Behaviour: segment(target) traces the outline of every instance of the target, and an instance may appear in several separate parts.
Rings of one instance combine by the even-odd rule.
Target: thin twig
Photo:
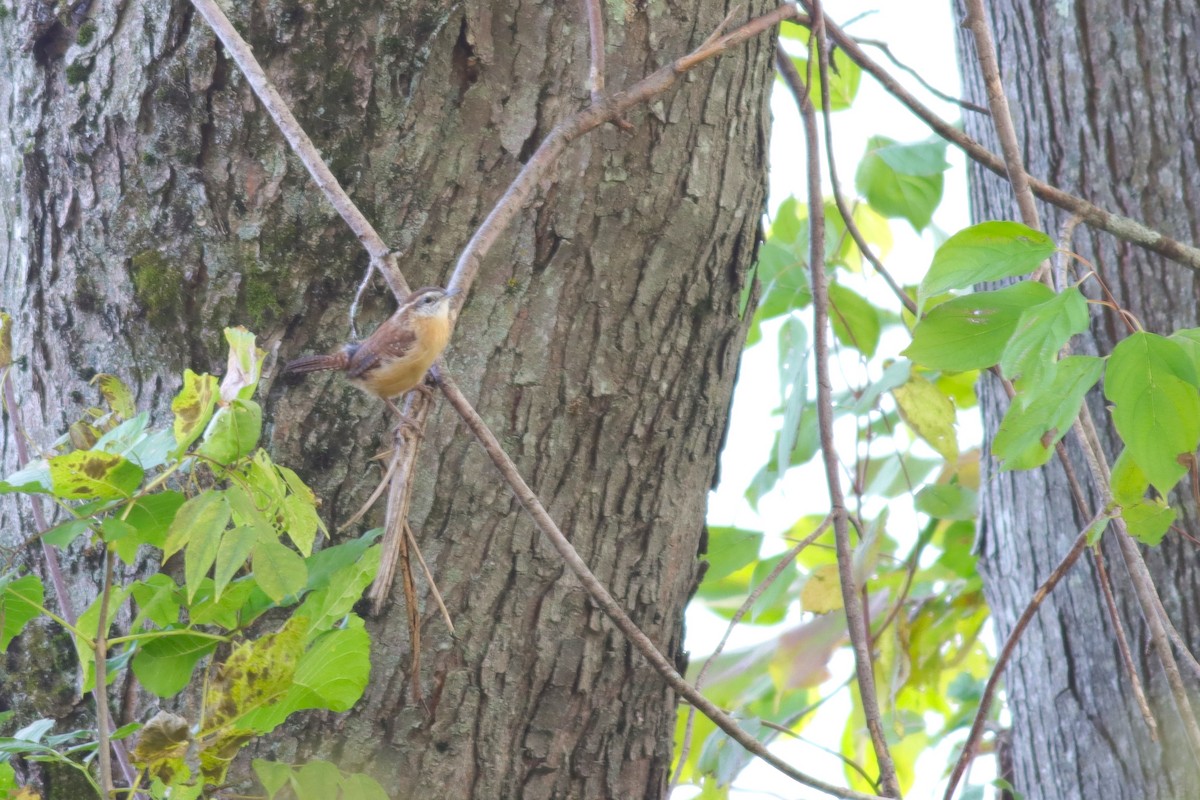
[[[713,651],[705,660],[693,684],[696,691],[702,691],[704,680],[710,667],[722,652],[735,628],[763,594],[793,562],[801,552],[820,537],[829,527],[832,518],[827,515],[816,530],[807,536],[787,552],[769,574],[750,592],[745,600],[731,618],[722,637]],[[667,797],[671,795],[681,776],[682,771],[690,751],[694,727],[695,707],[689,706],[685,730],[678,757],[678,763],[668,786]]]
[[[105,564],[100,601],[100,613],[96,636],[93,642],[94,675],[98,744],[97,757],[100,782],[106,800],[113,796],[114,790],[110,744],[110,718],[107,693],[107,648],[108,628],[111,620],[108,606],[110,601],[114,567],[114,550],[106,547]]]
[[[486,424],[445,371],[435,366],[432,373],[446,398],[459,414],[501,473],[516,498],[531,516],[539,529],[548,539],[596,605],[608,616],[634,647],[651,665],[676,693],[692,704],[743,747],[795,781],[836,797],[858,800],[881,800],[876,797],[826,783],[797,769],[771,752],[727,714],[697,691],[677,672],[672,664],[626,613],[590,569],[548,513]]]
[[[988,109],[966,100],[954,97],[941,91],[925,80],[921,74],[916,70],[902,62],[895,56],[886,42],[877,40],[860,38],[856,40],[860,45],[873,47],[881,51],[890,62],[897,68],[913,77],[924,89],[945,102],[956,105],[964,109],[987,116],[991,114]]]
[[[985,686],[975,718],[963,748],[949,779],[943,800],[951,800],[959,781],[976,754],[994,697],[1004,670],[1013,653],[1020,638],[1045,599],[1075,563],[1087,546],[1088,531],[1086,527],[1077,537],[1071,548],[1050,575],[1036,591],[1007,638]]]
[[[292,150],[302,162],[325,197],[354,233],[371,258],[371,267],[380,271],[392,292],[399,300],[411,292],[394,259],[387,259],[390,250],[371,224],[348,196],[255,58],[250,48],[214,0],[191,0],[193,5],[210,26],[240,70]]]
[[[1000,74],[997,55],[984,10],[983,0],[967,0],[967,13],[963,26],[971,32],[985,85],[993,124],[1000,142],[1008,179],[1012,185],[1023,222],[1031,228],[1040,229],[1040,220],[1030,185],[1029,178],[1024,167],[1017,132],[1011,115]]]
[[[425,576],[431,593],[438,607],[449,630],[453,634],[455,630],[452,620],[432,573],[424,559],[410,525],[406,523],[405,531],[409,544],[421,567]]]
[[[1119,650],[1126,673],[1129,677],[1135,698],[1152,741],[1158,742],[1158,729],[1157,722],[1149,705],[1131,653],[1124,627],[1116,604],[1101,548],[1096,544],[1091,551],[1110,620],[1113,625]]]
[[[1061,209],[1080,216],[1089,226],[1103,230],[1122,240],[1159,254],[1193,270],[1200,270],[1200,249],[1175,240],[1135,220],[1109,212],[1090,202],[1030,176],[1030,188],[1037,197]],[[936,114],[908,91],[884,68],[876,62],[843,30],[826,18],[826,27],[830,36],[855,63],[878,80],[885,89],[926,123],[940,136],[963,150],[968,156],[993,173],[1005,177],[1007,173],[1004,160]]]
[[[601,0],[583,0],[584,14],[587,21],[589,36],[589,87],[592,103],[597,104],[601,102],[604,94],[605,74],[605,40]]]
[[[667,65],[624,90],[610,95],[558,123],[539,145],[463,250],[447,288],[456,293],[455,307],[460,308],[482,264],[483,258],[510,223],[521,211],[546,173],[570,144],[594,128],[623,116],[627,111],[668,90],[685,72],[770,29],[785,19],[807,22],[795,5],[786,4],[748,22],[728,34],[721,36]]]
[[[78,617],[72,604],[56,550],[40,535],[49,529],[42,505],[40,496],[31,493],[29,499],[45,565],[58,602],[62,618],[74,628]],[[13,438],[16,443],[18,466],[23,469],[30,461],[30,455],[26,444],[27,432],[24,426],[21,408],[16,401],[10,365],[4,369],[3,386],[4,402],[13,424]],[[136,774],[129,761],[123,742],[113,741],[111,746],[126,784],[131,787],[136,785]],[[93,698],[99,707],[101,700],[98,686],[93,688]],[[8,338],[9,332],[5,329],[0,334]],[[11,341],[7,350],[11,353]]]
[[[797,733],[787,726],[767,720],[759,720],[763,726],[775,731],[792,737],[803,743],[813,747],[837,758],[844,764],[858,773],[863,780],[874,787],[878,791],[878,781],[872,778],[861,765],[839,752],[807,738]]]
[[[844,224],[846,232],[852,237],[860,251],[886,283],[907,310],[916,315],[917,306],[913,298],[903,289],[873,252],[853,218],[853,211],[849,209],[842,194],[834,156],[829,93],[822,92],[822,114],[824,121],[826,158],[834,199]],[[799,107],[803,99],[807,94],[806,88],[794,64],[780,43],[777,42],[776,64],[778,69]]]
[[[829,372],[829,299],[824,253],[824,203],[821,182],[820,149],[815,109],[807,93],[801,107],[807,153],[807,176],[810,223],[809,261],[814,313],[813,334],[813,356],[816,372],[819,433],[837,552],[837,564],[849,636],[854,654],[860,700],[878,765],[883,796],[900,797],[899,782],[884,733],[874,678],[874,666],[870,648],[870,634],[853,569],[853,550],[850,542],[848,516],[840,482],[840,469],[833,437],[832,389]],[[822,13],[819,0],[812,0],[814,43],[822,86],[829,86]]]

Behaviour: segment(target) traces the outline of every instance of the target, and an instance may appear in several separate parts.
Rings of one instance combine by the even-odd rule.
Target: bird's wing
[[[352,354],[346,372],[350,378],[359,378],[376,367],[382,362],[389,362],[403,357],[411,352],[416,343],[416,331],[406,327],[400,329],[386,324],[374,333]]]

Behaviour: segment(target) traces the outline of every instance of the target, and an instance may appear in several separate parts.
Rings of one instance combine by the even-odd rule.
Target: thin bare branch
[[[1116,604],[1104,559],[1099,546],[1091,548],[1092,554],[1110,620],[1113,625],[1120,654],[1140,711],[1147,726],[1151,740],[1157,742],[1159,738],[1157,722],[1149,705],[1133,659],[1124,627]]]
[[[49,529],[39,494],[30,494],[29,499],[45,565],[58,602],[60,614],[71,626],[75,626],[78,616],[72,604],[56,550],[40,535]],[[20,407],[16,400],[10,365],[4,368],[3,383],[3,394],[4,404],[13,425],[13,438],[16,444],[18,466],[23,468],[31,461],[27,443],[28,437]],[[116,758],[126,785],[135,786],[137,774],[130,763],[122,741],[112,741],[110,749]],[[101,695],[104,684],[97,684],[93,689],[93,697],[98,706],[106,700]],[[7,337],[11,334],[3,327],[0,336]],[[11,341],[6,349],[11,353]],[[108,730],[113,730],[110,724]]]
[[[430,592],[434,598],[437,605],[450,632],[454,634],[455,630],[451,617],[432,573],[424,559],[410,525],[406,524],[405,529],[406,537],[412,550],[421,566],[429,586]]]
[[[255,58],[250,47],[236,30],[214,0],[192,0],[192,4],[210,26],[240,70],[293,151],[302,162],[326,198],[354,233],[370,256],[372,268],[380,271],[396,298],[406,297],[411,291],[394,258],[388,260],[390,250],[371,224],[350,199],[284,101],[276,90]]]
[[[824,782],[797,769],[771,752],[727,714],[689,685],[649,638],[632,620],[593,573],[548,513],[486,424],[445,371],[436,365],[432,373],[446,398],[459,414],[496,466],[516,498],[531,516],[539,529],[548,539],[591,598],[675,692],[692,704],[743,747],[795,781],[833,796],[858,800],[881,800],[877,796],[865,794]]]
[[[897,68],[911,76],[927,91],[943,101],[986,116],[991,114],[988,109],[963,99],[954,97],[939,90],[923,78],[919,72],[901,61],[895,56],[886,42],[870,39],[860,38],[856,40],[860,45],[873,47],[879,50]]]
[[[1029,178],[1024,167],[1017,132],[1011,115],[1000,74],[995,48],[988,24],[982,0],[967,0],[967,14],[963,24],[972,34],[992,114],[992,122],[1000,141],[1008,178],[1013,187],[1023,222],[1031,228],[1041,229],[1040,220],[1030,185]]]
[[[834,158],[830,98],[822,92],[822,99],[826,149],[826,158],[833,191],[834,199],[847,231],[863,255],[887,284],[906,309],[915,315],[917,311],[916,302],[903,289],[873,252],[853,218],[853,211],[849,209],[843,196]],[[794,64],[780,43],[777,43],[776,64],[799,108],[807,92],[805,84]]]
[[[900,798],[899,782],[884,732],[875,684],[873,659],[870,649],[870,632],[853,569],[853,550],[850,542],[848,516],[840,481],[840,467],[833,438],[832,387],[829,372],[829,298],[824,253],[824,203],[822,190],[819,139],[815,109],[806,92],[801,107],[807,153],[807,172],[810,242],[809,261],[814,313],[813,334],[813,357],[816,372],[819,433],[834,529],[839,577],[849,636],[854,654],[860,700],[880,772],[882,795]],[[814,44],[822,86],[829,86],[823,18],[819,0],[812,0]]]
[[[596,104],[602,101],[604,93],[605,73],[605,40],[601,0],[582,0],[589,33],[589,86],[592,104]]]
[[[569,144],[600,125],[621,118],[627,111],[668,90],[685,72],[770,29],[784,19],[806,20],[791,3],[751,20],[729,33],[704,44],[691,53],[672,62],[626,89],[608,96],[557,124],[539,145],[463,250],[447,287],[456,294],[456,309],[461,307],[488,251],[528,201],[539,183]]]
[[[772,585],[801,552],[820,537],[828,528],[832,519],[827,516],[814,532],[810,534],[790,549],[773,569],[748,595],[743,603],[731,618],[722,637],[713,651],[706,659],[693,684],[697,692],[702,691],[704,680],[710,667],[723,651],[733,631],[766,590]],[[689,706],[684,736],[679,752],[677,766],[669,785],[667,795],[670,795],[679,780],[690,750],[694,726],[695,706]]]
[[[1030,176],[1030,188],[1037,197],[1057,207],[1079,216],[1090,226],[1107,232],[1122,240],[1159,254],[1193,270],[1200,270],[1200,249],[1171,238],[1135,220],[1109,212],[1088,201]],[[856,64],[879,81],[882,86],[934,130],[938,135],[962,149],[968,156],[992,172],[1003,177],[1007,175],[1004,160],[940,117],[909,92],[883,67],[872,59],[853,38],[826,18],[826,26],[830,36]]]
[[[106,800],[112,797],[114,793],[110,735],[110,717],[107,690],[107,650],[108,630],[111,620],[109,607],[114,569],[114,550],[106,547],[103,579],[100,600],[100,610],[96,636],[93,643],[95,694],[98,738],[97,759],[100,783]]]
[[[1018,642],[1044,600],[1075,563],[1087,546],[1087,528],[1077,536],[1071,548],[1049,576],[1037,590],[1014,626],[997,658],[996,663],[984,689],[974,721],[962,750],[949,779],[943,800],[951,800],[960,780],[977,753],[986,721],[1004,670]]]

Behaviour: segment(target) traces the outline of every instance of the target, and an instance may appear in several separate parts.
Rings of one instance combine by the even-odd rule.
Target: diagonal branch
[[[797,782],[837,797],[858,800],[882,800],[876,797],[826,783],[797,769],[774,754],[726,713],[692,687],[675,669],[671,662],[633,621],[594,574],[551,517],[533,491],[523,479],[513,462],[490,429],[445,371],[436,366],[431,373],[446,398],[460,415],[500,472],[516,498],[531,516],[539,529],[548,539],[591,598],[675,692],[692,704],[740,745]]]
[[[372,268],[379,269],[393,294],[399,299],[408,296],[410,290],[390,250],[370,223],[345,192],[310,139],[266,75],[250,48],[214,0],[191,0],[193,5],[210,26],[238,67],[291,148],[309,172],[317,186],[354,233],[370,256]]]
[[[1122,240],[1159,254],[1193,270],[1200,270],[1200,249],[1164,235],[1138,221],[1108,211],[1088,201],[1031,176],[1028,183],[1033,194],[1052,205],[1079,216],[1088,226],[1105,231]],[[938,135],[962,149],[969,157],[990,171],[1002,177],[1008,177],[1004,160],[939,116],[908,91],[883,67],[871,58],[853,38],[826,17],[825,22],[829,36],[855,63],[878,80],[882,86],[934,130]],[[806,7],[809,0],[800,0]]]

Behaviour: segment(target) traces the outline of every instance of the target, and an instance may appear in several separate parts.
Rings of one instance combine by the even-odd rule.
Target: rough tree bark
[[[1200,10],[1193,4],[1159,0],[1141,3],[1094,0],[1066,4],[1014,0],[989,5],[1001,65],[1030,173],[1187,242],[1200,240],[1196,137],[1200,61],[1190,44],[1200,32]],[[1109,534],[1104,553],[1137,666],[1159,723],[1160,742],[1152,742],[1133,699],[1092,561],[1084,558],[1048,599],[1025,635],[1006,678],[1012,715],[1013,783],[1025,797],[1064,800],[1095,797],[1154,800],[1195,796],[1200,773],[1190,753],[1115,543]],[[1001,473],[987,460],[980,545],[985,588],[1002,639],[1035,591],[1086,523],[1074,510],[1064,473],[1057,461],[1033,474]],[[1197,325],[1196,274],[1102,234],[1079,228],[1073,248],[1092,262],[1121,305],[1134,313],[1149,331],[1160,333]],[[1194,544],[1172,533],[1162,545],[1145,553],[1171,619],[1193,646],[1200,643],[1196,588],[1200,583]],[[976,167],[970,176],[975,219],[1018,218],[1008,185]],[[1127,331],[1114,315],[1099,309],[1078,350],[1106,354]],[[1007,405],[1002,389],[991,379],[980,382],[986,429],[994,432]],[[968,97],[980,103],[986,97],[968,34],[959,37]],[[1118,449],[1102,396],[1094,392],[1089,404],[1098,424],[1105,425],[1110,459]],[[1186,492],[1175,492],[1170,502],[1181,510],[1180,526],[1195,534],[1196,511]],[[967,131],[999,152],[989,119],[967,116]],[[1043,226],[1056,238],[1066,218],[1043,205]],[[1077,447],[1070,447],[1079,475],[1088,475]],[[1088,296],[1099,297],[1094,279],[1084,286]],[[1102,501],[1093,493],[1089,500],[1096,509]]]
[[[2,302],[15,316],[18,390],[34,440],[45,443],[93,401],[85,382],[98,370],[123,376],[162,422],[184,367],[219,372],[223,362],[222,326],[246,323],[280,359],[334,347],[347,336],[346,311],[367,259],[299,167],[202,21],[183,0],[129,0],[113,3],[0,2],[0,102],[9,125],[0,140]],[[684,80],[679,88],[631,116],[632,134],[608,126],[568,150],[556,175],[485,264],[448,353],[449,366],[594,571],[666,653],[680,653],[683,608],[696,579],[707,489],[712,482],[745,325],[737,311],[761,216],[772,40],[765,36]],[[425,436],[412,520],[458,627],[452,639],[432,606],[423,610],[427,711],[409,704],[407,635],[400,598],[371,627],[375,645],[371,686],[359,708],[347,715],[298,725],[256,749],[258,755],[294,761],[318,754],[379,777],[395,798],[659,798],[668,771],[675,698],[590,603],[520,511],[451,410],[442,406]],[[587,30],[578,2],[259,1],[227,4],[239,28],[353,197],[393,246],[408,254],[401,264],[414,287],[444,281],[461,246],[544,134],[587,99]],[[266,383],[269,448],[316,486],[329,524],[348,517],[379,478],[372,457],[388,446],[382,407],[336,378]],[[705,39],[729,9],[710,0],[606,6],[609,87],[624,86]],[[69,690],[39,704],[14,655],[1,693],[34,713],[62,715],[72,706]],[[95,594],[94,562],[81,554],[68,567],[78,607]],[[26,510],[13,501],[3,505],[5,541],[30,530]],[[359,326],[367,329],[392,311],[393,301],[377,285]],[[5,428],[5,467],[14,465],[12,435]]]

